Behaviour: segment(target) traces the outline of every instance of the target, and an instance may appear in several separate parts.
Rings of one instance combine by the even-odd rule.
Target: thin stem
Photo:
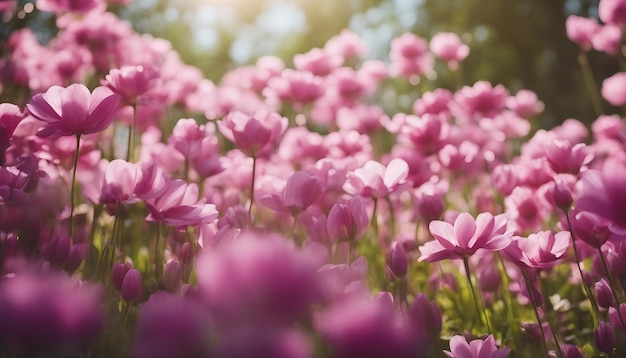
[[[395,215],[390,197],[386,195],[385,199],[389,207],[390,222],[389,227],[390,225],[390,233],[392,238],[395,237],[396,231],[395,219]]]
[[[558,352],[558,357],[565,357],[561,347],[560,339],[558,333],[553,324],[549,316],[549,311],[551,306],[548,305],[544,299],[544,308],[546,311],[546,320],[553,336],[554,341]],[[549,297],[546,291],[544,286],[543,281],[540,280],[540,287],[543,297]]]
[[[373,209],[371,221],[371,224],[374,231],[375,237],[378,239],[380,239],[378,223],[377,216],[377,212],[378,202],[377,198],[373,197]]]
[[[594,110],[598,116],[602,114],[602,107],[598,89],[596,85],[595,81],[589,62],[587,54],[585,51],[581,51],[578,60],[583,72],[583,76],[587,86],[591,99]]]
[[[290,231],[289,237],[296,238],[295,236],[295,232],[297,221],[297,220],[299,216],[297,213],[295,216],[294,214],[294,221],[292,227]]]
[[[535,291],[533,286],[531,282],[526,274],[522,268],[522,273],[527,290],[530,299],[534,309],[535,314],[541,335],[545,350],[546,350],[546,356],[550,356],[550,354],[546,338],[541,319],[539,313],[538,308],[538,304],[537,300],[535,296]]]
[[[155,277],[157,281],[157,282],[161,279],[163,267],[162,269],[162,262],[160,246],[161,232],[161,223],[157,221],[157,228],[154,259],[155,261]]]
[[[250,203],[248,213],[250,217],[250,221],[252,224],[252,208],[254,200],[255,177],[256,175],[256,155],[251,158],[253,159],[252,174],[250,192]]]
[[[80,135],[78,132],[76,135],[76,147],[74,160],[74,164],[72,178],[70,197],[71,201],[71,208],[69,220],[69,236],[73,241],[74,225],[74,219],[73,221],[74,214],[75,204],[76,206],[75,197],[76,175],[78,162],[79,158],[80,140]]]
[[[127,148],[127,152],[126,161],[130,163],[133,158],[133,132],[135,125],[136,120],[136,116],[137,104],[133,103],[131,107],[132,107],[131,122],[128,133]]]
[[[587,285],[584,279],[583,273],[580,262],[580,256],[578,253],[577,247],[575,243],[575,238],[571,221],[568,210],[564,210],[565,214],[567,223],[571,238],[572,244],[577,266],[580,276],[582,284],[585,294],[590,301],[592,306],[592,314],[594,323],[594,327],[597,327],[599,321],[600,313],[598,308],[596,302],[595,298],[591,290]]]
[[[492,332],[488,317],[487,317],[485,312],[481,308],[482,304],[479,304],[478,297],[471,279],[469,264],[469,260],[467,256],[463,256],[463,261],[465,270],[466,278],[470,287],[474,302],[476,311],[478,315],[479,319],[483,318],[487,327],[489,333],[491,334]]]

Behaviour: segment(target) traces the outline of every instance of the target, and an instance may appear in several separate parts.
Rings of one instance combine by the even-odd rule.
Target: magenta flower
[[[571,234],[567,231],[562,231],[555,234],[550,231],[542,231],[525,237],[516,237],[509,246],[505,248],[503,252],[506,257],[514,263],[522,268],[541,269],[545,269],[553,267],[562,261],[571,243]]]
[[[479,250],[498,251],[503,249],[511,243],[513,233],[508,220],[505,215],[499,215],[495,217],[489,213],[482,213],[477,216],[475,221],[469,213],[461,213],[455,221],[454,226],[448,222],[436,220],[432,221],[429,225],[430,232],[435,237],[435,241],[430,241],[419,247],[421,254],[419,261],[435,262],[447,259],[458,259],[468,257],[472,255]]]
[[[449,358],[504,358],[510,353],[511,349],[507,347],[498,349],[493,336],[489,335],[484,341],[480,339],[472,340],[469,344],[464,336],[456,335],[450,339],[450,351],[443,351]]]
[[[601,93],[603,98],[607,101],[614,106],[620,106],[626,104],[626,72],[618,72],[610,77],[605,79],[602,83]]]
[[[544,109],[544,103],[539,100],[535,92],[528,90],[521,89],[517,92],[515,96],[508,97],[505,101],[506,107],[508,108],[522,118],[528,118],[534,115],[541,113]]]
[[[582,177],[583,190],[576,202],[576,206],[578,209],[591,212],[601,216],[609,220],[615,225],[621,228],[626,228],[626,185],[624,185],[624,178],[626,178],[626,165],[618,160],[609,159],[605,164],[602,172],[595,170],[589,170],[584,173]]]
[[[141,66],[125,66],[118,69],[112,69],[106,76],[104,81],[102,81],[102,85],[107,87],[115,93],[120,95],[124,103],[129,104],[136,103],[138,97],[153,89],[154,83],[159,74],[154,68]]]
[[[351,241],[358,239],[366,231],[368,224],[368,217],[360,197],[355,197],[346,203],[337,203],[331,207],[326,224],[328,234],[331,240],[336,242]]]
[[[24,115],[18,106],[10,103],[0,103],[0,165],[5,165],[6,159],[5,154],[11,143],[11,139],[15,130],[24,117]]]
[[[147,220],[154,221],[158,221],[179,228],[183,228],[212,222],[217,218],[218,214],[215,205],[198,202],[198,186],[194,183],[188,184],[183,180],[177,179],[169,182],[162,194],[155,198],[147,199],[146,204],[150,213]]]
[[[347,180],[343,187],[347,193],[367,197],[380,198],[401,188],[406,182],[409,170],[408,164],[403,159],[394,159],[386,166],[374,161],[369,161],[361,168],[356,169],[354,172],[348,173]]]
[[[267,149],[278,141],[278,138],[286,131],[288,124],[287,118],[283,117],[276,113],[258,112],[254,115],[250,116],[241,112],[231,112],[221,120],[217,122],[218,128],[223,135],[237,145],[237,147],[249,156],[254,157],[260,152]]]
[[[555,139],[544,144],[545,156],[552,170],[553,170],[557,173],[578,174],[583,166],[593,158],[584,142],[573,145],[565,140]]]
[[[322,186],[316,177],[304,171],[299,171],[292,174],[288,179],[284,187],[280,193],[265,193],[259,200],[262,204],[276,211],[281,212],[288,213],[295,217],[302,213],[318,199],[322,193]]]
[[[35,95],[27,106],[29,113],[38,120],[45,122],[43,129],[38,132],[38,136],[56,138],[64,136],[80,135],[101,132],[111,124],[118,109],[120,96],[105,87],[98,87],[91,93],[83,84],[73,84],[65,88],[57,86],[53,86],[44,93]]]

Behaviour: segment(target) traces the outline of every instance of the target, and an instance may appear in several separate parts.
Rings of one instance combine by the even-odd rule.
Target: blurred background
[[[261,55],[277,55],[290,64],[294,54],[305,52],[314,47],[322,47],[327,40],[345,28],[349,28],[361,36],[369,48],[368,57],[386,60],[391,39],[408,31],[430,40],[437,31],[456,32],[470,45],[471,54],[463,64],[463,83],[470,85],[481,79],[503,84],[513,93],[522,88],[534,90],[546,105],[539,126],[551,127],[568,118],[576,118],[586,123],[595,119],[578,61],[579,48],[567,39],[565,32],[565,18],[572,14],[597,17],[598,0],[136,0],[130,4],[112,9],[121,17],[130,21],[136,30],[169,40],[185,62],[199,67],[207,77],[217,83],[224,73],[237,66],[254,63]],[[617,61],[608,55],[592,52],[590,58],[598,87],[603,79],[618,71]],[[442,65],[438,76],[429,84],[430,88],[439,87],[454,88],[456,84]],[[54,22],[44,18],[29,25],[43,27]],[[605,112],[610,113],[609,107],[605,102]]]

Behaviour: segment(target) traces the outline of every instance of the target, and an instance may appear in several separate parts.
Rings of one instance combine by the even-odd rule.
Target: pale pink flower
[[[610,77],[605,79],[602,83],[601,93],[603,98],[613,106],[621,106],[626,104],[626,72],[618,72]]]
[[[544,103],[539,100],[535,92],[528,90],[522,89],[517,92],[515,96],[511,96],[507,98],[505,102],[507,107],[518,115],[523,118],[528,118],[540,113],[544,110]]]
[[[507,347],[498,349],[495,343],[494,337],[490,335],[484,340],[480,339],[472,340],[469,344],[464,336],[456,335],[450,339],[450,351],[443,351],[449,358],[504,358],[510,353],[511,349]]]
[[[446,32],[441,32],[432,37],[429,45],[430,51],[438,58],[448,63],[450,69],[454,70],[458,67],[458,63],[463,61],[469,54],[470,50],[468,46],[462,42],[460,38],[456,33]]]
[[[599,2],[598,9],[599,17],[604,23],[622,26],[626,25],[626,1],[622,0],[602,0]]]
[[[471,256],[479,250],[496,251],[502,250],[510,244],[513,233],[506,216],[502,214],[495,217],[489,213],[480,213],[475,220],[469,213],[461,213],[455,221],[454,226],[448,222],[436,220],[430,222],[429,229],[435,240],[430,241],[419,247],[421,254],[419,261],[437,262],[446,259],[459,259]]]
[[[500,85],[492,86],[492,84],[486,81],[478,81],[472,87],[466,86],[456,92],[454,98],[451,109],[453,114],[463,120],[467,121],[478,120],[484,117],[488,117],[492,118],[498,114],[504,109],[506,100],[509,96],[509,92],[504,86]]]
[[[304,54],[296,54],[293,61],[296,69],[300,71],[307,71],[317,76],[326,76],[332,72],[342,64],[343,58],[339,55],[330,53],[322,49],[315,48]]]
[[[356,58],[361,56],[367,52],[367,48],[366,46],[356,33],[348,29],[343,29],[339,34],[329,39],[325,45],[324,50],[331,54],[340,56],[344,59]]]
[[[413,112],[419,116],[426,114],[433,114],[437,115],[442,114],[447,120],[451,117],[449,105],[453,98],[452,92],[446,89],[438,88],[430,92],[426,92],[414,102],[413,108]]]
[[[582,192],[575,203],[577,208],[597,214],[611,221],[613,224],[622,229],[626,228],[626,187],[625,183],[626,175],[626,164],[614,159],[610,159],[603,166],[602,171],[594,170],[589,170],[584,173],[582,179]]]
[[[137,103],[138,98],[154,88],[155,82],[159,75],[156,69],[152,67],[139,66],[124,66],[118,69],[112,69],[106,76],[101,85],[108,87],[115,93],[119,94],[125,104],[133,104]]]
[[[588,51],[592,48],[592,39],[600,27],[596,19],[592,18],[570,15],[566,20],[566,32],[569,39],[580,46],[583,50]]]
[[[346,192],[353,195],[360,195],[366,197],[380,198],[399,189],[405,184],[409,169],[408,165],[403,159],[393,159],[387,166],[375,161],[369,161],[362,167],[348,173],[347,180],[343,187]]]
[[[391,60],[391,72],[396,76],[405,76],[403,77],[419,76],[431,71],[433,67],[433,60],[428,50],[428,43],[423,38],[411,33],[406,33],[392,40],[391,44],[391,48],[389,56]]]
[[[107,128],[112,122],[118,108],[120,96],[115,94],[105,87],[98,87],[91,93],[83,84],[72,84],[66,88],[54,86],[44,93],[35,95],[27,106],[29,113],[38,120],[45,122],[43,129],[38,132],[38,136],[56,138],[64,136],[81,135],[100,132]]]
[[[596,32],[592,39],[593,48],[598,51],[605,52],[612,55],[616,55],[619,51],[621,41],[622,37],[622,31],[620,27],[615,25],[604,25]]]
[[[267,88],[262,91],[266,97],[283,101],[293,102],[300,105],[310,103],[323,96],[325,91],[325,88],[321,77],[317,76],[310,72],[306,71],[298,71],[290,69],[286,69],[281,72],[280,76],[274,77],[268,81]]]
[[[103,11],[106,7],[104,0],[38,0],[36,3],[38,9],[42,11],[53,12],[60,15],[70,12],[82,14],[95,10]]]
[[[258,199],[260,203],[276,211],[290,214],[295,217],[302,213],[319,199],[322,193],[322,186],[315,176],[303,171],[299,171],[292,174],[287,180],[284,186],[280,192],[267,192]]]
[[[252,116],[239,112],[232,112],[217,123],[219,129],[222,134],[236,145],[242,151],[251,157],[255,157],[261,152],[268,149],[273,145],[277,144],[279,137],[286,131],[288,124],[288,120],[277,113],[270,113],[262,111]]]
[[[593,157],[589,152],[588,147],[583,143],[579,143],[572,146],[568,141],[556,139],[544,144],[545,156],[552,170],[560,174],[578,174],[583,166],[590,161]]]

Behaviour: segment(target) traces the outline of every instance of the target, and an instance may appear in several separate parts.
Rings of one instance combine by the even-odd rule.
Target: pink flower
[[[435,241],[430,241],[419,247],[421,254],[419,261],[437,262],[446,259],[455,259],[469,257],[479,250],[498,251],[503,249],[509,245],[512,239],[513,232],[509,227],[507,218],[503,215],[499,215],[495,217],[489,213],[480,213],[475,221],[469,213],[461,213],[455,221],[454,226],[448,222],[436,220],[432,221],[429,225],[430,232],[435,237]]]
[[[428,52],[428,45],[425,40],[412,33],[406,33],[392,40],[389,56],[391,60],[391,71],[397,76],[402,76],[409,77],[422,75],[432,70],[433,66],[433,62],[432,58]]]
[[[570,246],[571,240],[571,234],[567,231],[562,231],[555,234],[550,231],[541,231],[526,237],[516,237],[509,246],[505,248],[503,252],[505,256],[514,263],[522,268],[541,269],[545,269],[553,267],[562,261]]]
[[[74,0],[70,1],[66,0],[38,0],[36,3],[38,9],[42,11],[53,12],[59,15],[62,15],[68,12],[82,13],[83,14],[91,11],[95,9],[102,10],[106,9],[106,3],[102,0]]]
[[[465,86],[455,93],[454,102],[452,108],[453,114],[466,121],[478,120],[484,117],[492,118],[501,113],[505,106],[506,98],[510,95],[504,86],[498,85],[494,87],[488,81],[478,81],[471,87]]]
[[[582,177],[582,192],[576,202],[576,207],[581,210],[588,211],[604,217],[620,228],[626,228],[626,187],[625,183],[626,173],[626,164],[614,159],[609,159],[605,164],[602,171],[593,170],[589,170],[584,173]]]
[[[489,335],[484,341],[480,339],[472,340],[469,344],[464,336],[456,335],[450,339],[450,351],[443,351],[449,358],[503,358],[507,356],[511,350],[511,349],[507,347],[498,349],[493,336]]]
[[[264,205],[276,211],[281,212],[288,213],[295,217],[302,213],[318,199],[322,193],[322,186],[315,176],[303,171],[299,171],[292,174],[287,180],[282,191],[274,193],[269,192],[260,197],[259,201]]]
[[[602,51],[612,55],[616,55],[618,53],[622,36],[622,31],[620,27],[615,25],[604,25],[596,32],[592,39],[593,48],[598,51]]]
[[[318,48],[315,48],[304,54],[298,54],[294,56],[294,65],[297,70],[310,72],[314,75],[319,76],[326,76],[341,65],[343,61],[342,57],[328,52]]]
[[[566,20],[566,31],[569,39],[580,46],[585,51],[589,51],[592,46],[592,39],[600,27],[596,19],[578,16],[574,15],[570,15]]]
[[[6,150],[9,148],[13,134],[18,125],[24,117],[24,115],[18,106],[10,103],[0,103],[0,165],[4,166],[6,161],[5,154]]]
[[[626,72],[619,72],[604,80],[602,84],[601,92],[604,99],[608,101],[611,105],[616,106],[620,106],[626,104]]]
[[[169,182],[166,186],[165,190],[158,197],[147,200],[146,203],[150,213],[147,220],[152,221],[158,221],[179,228],[183,228],[212,222],[217,218],[218,214],[215,205],[198,202],[198,188],[195,183],[189,184],[182,180],[177,179]]]
[[[38,132],[38,136],[56,138],[64,136],[80,135],[100,132],[107,128],[112,122],[118,108],[120,96],[105,87],[98,87],[91,93],[83,84],[73,84],[65,88],[53,85],[46,93],[34,95],[27,107],[31,115],[41,121],[45,122],[43,129]]]
[[[307,71],[298,71],[290,69],[286,69],[281,72],[280,76],[274,77],[269,80],[267,87],[263,92],[266,97],[286,101],[293,102],[300,105],[313,102],[324,95],[325,87],[324,89],[322,78]]]
[[[622,0],[600,0],[598,8],[599,17],[604,23],[622,26],[626,25],[626,1]]]
[[[337,242],[349,242],[360,238],[368,227],[368,217],[360,197],[355,197],[346,203],[340,203],[334,204],[330,210],[326,224],[328,235],[331,240]]]
[[[560,174],[566,173],[575,175],[579,173],[583,165],[590,161],[593,157],[588,152],[587,146],[582,142],[572,146],[568,141],[556,139],[544,144],[545,156],[552,170]]]
[[[324,50],[333,55],[339,55],[344,59],[355,58],[364,54],[367,50],[366,46],[356,33],[348,29],[343,29],[340,34],[329,39],[325,45]]]
[[[386,167],[379,162],[369,161],[361,168],[356,169],[354,172],[348,173],[347,180],[343,187],[346,192],[350,194],[368,197],[380,198],[401,188],[406,182],[409,170],[408,165],[404,160],[395,158]]]
[[[125,104],[135,104],[139,96],[143,95],[150,90],[154,88],[154,83],[159,74],[154,68],[141,66],[125,66],[119,69],[112,69],[102,82],[102,85],[108,87],[115,93],[120,94]]]
[[[418,99],[414,103],[413,108],[413,112],[419,116],[429,113],[430,114],[443,114],[446,119],[451,118],[449,104],[453,98],[453,94],[448,89],[438,88],[430,92],[426,92]]]
[[[158,196],[165,190],[166,183],[165,178],[162,173],[154,163],[149,163],[136,164],[127,162],[123,160],[116,159],[110,162],[105,170],[100,202],[107,206],[107,211],[112,214],[115,212],[115,208],[117,204],[130,204],[138,202],[140,198],[145,199]]]
[[[470,50],[468,46],[463,43],[458,35],[454,33],[443,33],[438,33],[432,37],[429,46],[432,53],[440,59],[447,62],[450,69],[454,70],[458,67],[458,63],[464,60],[469,54]]]
[[[239,112],[231,112],[221,120],[217,122],[218,128],[223,135],[234,143],[243,152],[252,157],[256,157],[259,152],[269,149],[273,145],[277,143],[279,138],[285,131],[288,125],[288,120],[277,113],[259,112],[252,116]]]
[[[523,89],[519,90],[515,96],[508,97],[505,102],[507,107],[514,112],[519,116],[523,118],[528,118],[534,115],[538,114],[542,112],[544,108],[544,103],[538,100],[536,93],[532,91]]]

